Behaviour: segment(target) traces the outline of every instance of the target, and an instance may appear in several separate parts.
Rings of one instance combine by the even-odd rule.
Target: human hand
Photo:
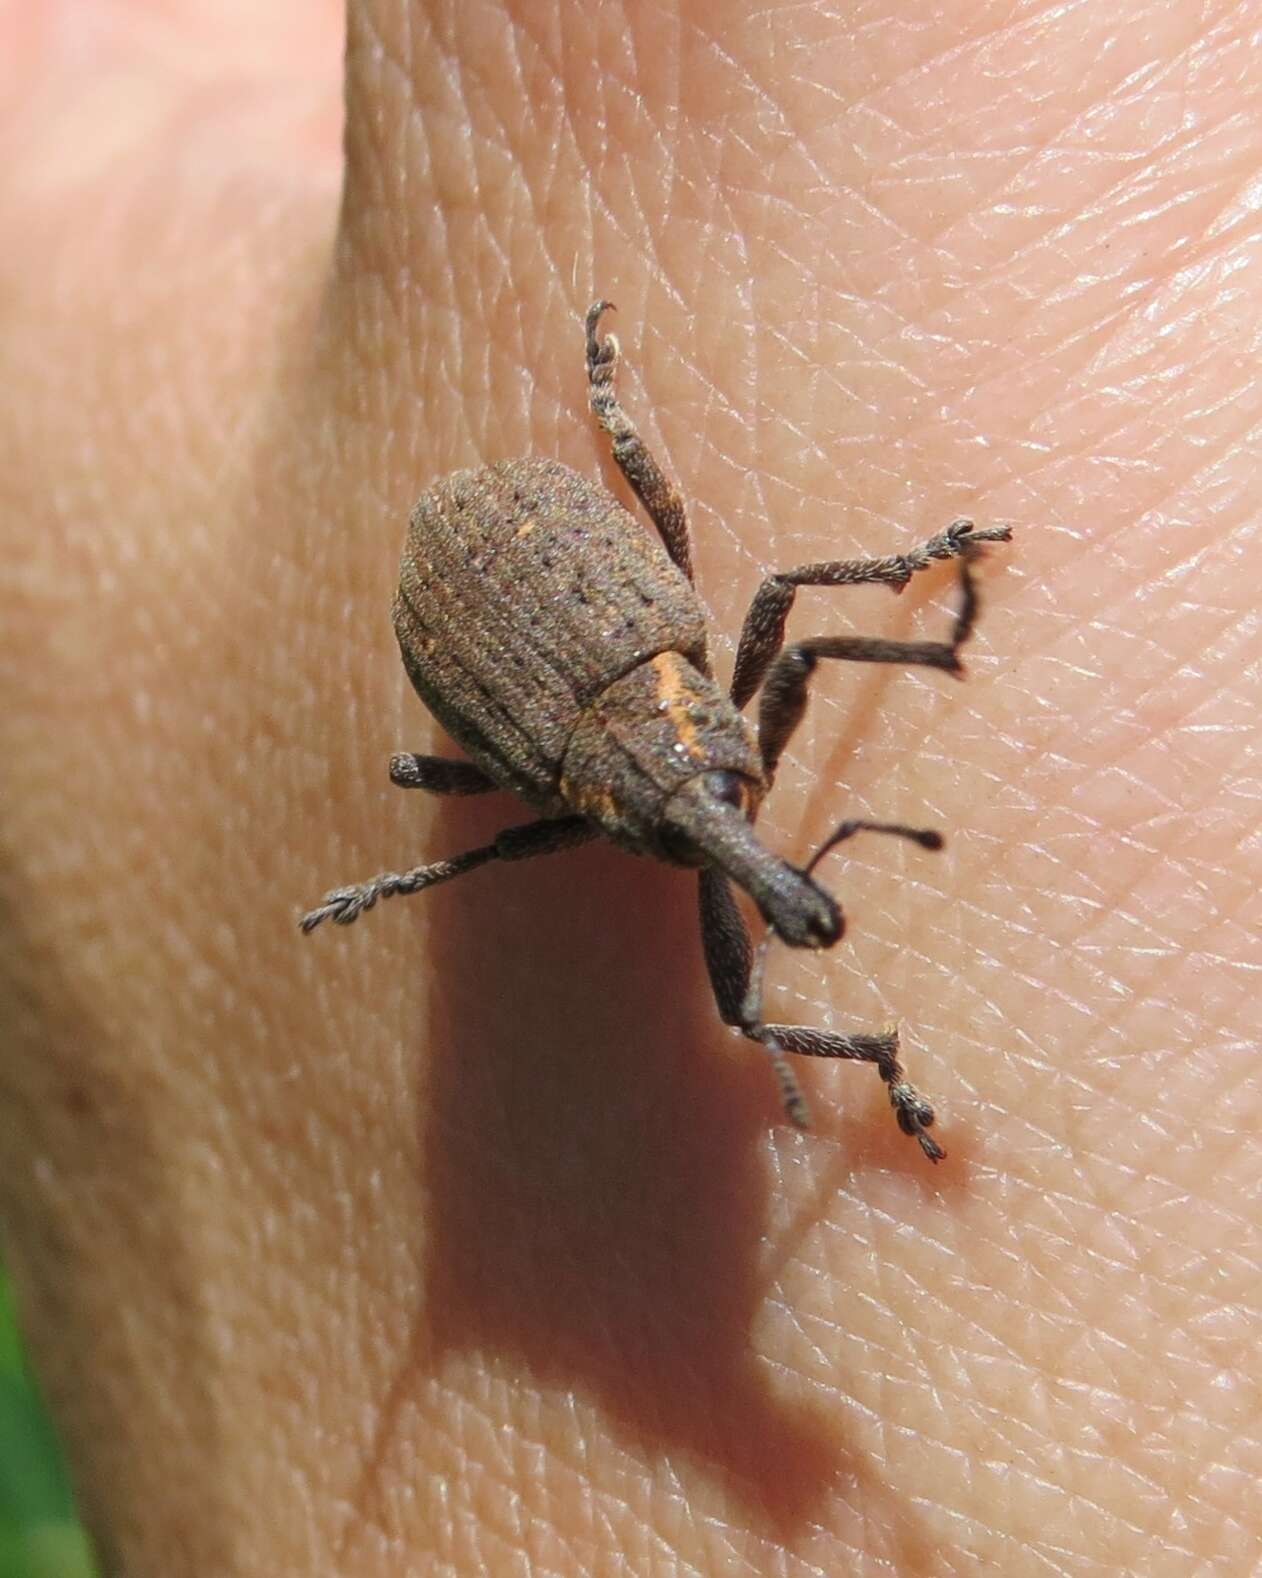
[[[1245,196],[1258,154],[1245,21],[1141,6],[1083,13],[782,9],[715,26],[705,11],[374,4],[351,5],[345,191],[338,209],[333,20],[292,4],[214,14],[101,6],[94,56],[16,7],[6,19],[26,103],[10,117],[4,190],[9,530],[3,568],[5,1019],[0,1207],[33,1343],[105,1558],[126,1573],[673,1572],[1247,1572],[1257,1556],[1255,1014],[1250,976],[1258,884],[1246,865],[1256,814],[1257,223]],[[421,487],[452,468],[534,450],[618,485],[584,401],[579,315],[598,292],[619,302],[627,401],[689,500],[701,590],[729,636],[765,572],[811,559],[902,550],[959,515],[1015,523],[1015,543],[987,559],[967,685],[880,669],[823,675],[762,824],[776,846],[801,857],[843,816],[873,814],[944,829],[946,854],[859,843],[826,869],[852,924],[832,953],[774,957],[771,993],[786,1018],[847,1028],[901,1019],[910,1075],[936,1099],[947,1163],[933,1171],[896,1129],[869,1070],[802,1065],[816,1132],[787,1129],[755,1049],[725,1039],[705,988],[688,877],[599,848],[479,875],[305,940],[294,918],[334,883],[465,847],[522,814],[510,801],[420,804],[385,781],[391,751],[445,749],[401,673],[388,619],[404,519]],[[948,570],[922,590],[803,593],[794,632],[939,633],[953,598]]]

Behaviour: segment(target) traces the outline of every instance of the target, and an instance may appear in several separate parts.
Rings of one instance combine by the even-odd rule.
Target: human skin
[[[352,4],[347,69],[345,188],[338,202],[336,14],[280,0],[269,7],[13,6],[4,15],[3,255],[2,843],[0,1215],[30,1343],[107,1570],[139,1575],[497,1573],[1244,1574],[1259,1557],[1257,893],[1259,340],[1258,126],[1247,6],[764,7],[717,30],[705,5]],[[458,850],[523,816],[506,796],[444,805],[385,781],[392,750],[451,751],[403,678],[387,617],[405,518],[420,489],[451,468],[537,451],[623,490],[584,403],[579,314],[597,293],[617,301],[625,402],[686,494],[721,668],[761,575],[799,562],[909,547],[962,513],[1015,531],[979,568],[984,606],[966,677],[826,667],[760,826],[799,859],[844,815],[941,827],[945,854],[856,840],[823,869],[851,924],[829,954],[771,954],[771,996],[783,1018],[843,1029],[901,1019],[910,1076],[935,1097],[947,1160],[934,1170],[896,1128],[871,1070],[799,1063],[815,1128],[789,1129],[757,1051],[717,1026],[700,958],[690,877],[598,847],[477,875],[303,939],[295,918],[333,885]],[[791,630],[942,637],[954,602],[945,568],[894,599],[880,589],[802,593]]]

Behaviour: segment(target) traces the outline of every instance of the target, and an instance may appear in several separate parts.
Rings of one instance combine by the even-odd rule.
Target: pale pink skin
[[[11,1],[0,14],[4,544],[0,560],[3,965],[0,1202],[29,1337],[96,1538],[128,1575],[349,1574],[1249,1574],[1259,1561],[1259,739],[1260,123],[1249,6],[858,5],[352,3],[345,200],[338,204],[339,17],[309,0],[162,6]],[[778,1014],[841,1029],[901,1019],[910,1076],[937,1099],[947,1162],[934,1170],[896,1129],[870,1070],[799,1063],[816,1129],[788,1128],[757,1050],[718,1027],[702,974],[689,877],[599,847],[474,877],[303,939],[294,921],[332,885],[456,850],[521,815],[505,797],[445,806],[387,783],[390,752],[448,748],[404,680],[387,614],[405,516],[423,485],[450,468],[538,450],[619,485],[583,403],[580,314],[597,293],[617,301],[626,400],[687,494],[722,666],[761,573],[810,559],[898,550],[964,514],[1017,531],[981,568],[985,607],[963,686],[934,674],[828,667],[763,820],[769,841],[800,858],[843,815],[897,818],[948,833],[946,854],[860,839],[823,868],[851,923],[832,954],[771,958]],[[953,597],[947,569],[908,590],[803,593],[793,630],[943,635]]]

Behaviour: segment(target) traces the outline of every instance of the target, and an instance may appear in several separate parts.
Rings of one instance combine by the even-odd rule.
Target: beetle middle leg
[[[433,793],[452,795],[469,795],[489,792],[501,787],[472,761],[409,753],[396,753],[390,758],[389,777],[396,786],[407,788],[420,788]]]
[[[721,1019],[764,1048],[769,1056],[787,1117],[800,1129],[810,1126],[806,1101],[785,1054],[838,1058],[872,1063],[885,1084],[900,1130],[916,1140],[930,1161],[942,1160],[946,1154],[928,1132],[936,1117],[931,1103],[908,1081],[898,1058],[898,1032],[893,1028],[847,1035],[808,1027],[764,1022],[761,1001],[762,949],[756,954],[726,876],[708,867],[699,874],[699,905],[703,946],[711,984]],[[859,824],[844,824],[811,864],[852,831],[859,831]],[[877,824],[872,829],[918,837],[917,830]]]
[[[677,489],[662,471],[618,401],[613,385],[620,352],[617,337],[611,334],[600,340],[596,334],[599,319],[614,304],[601,300],[592,305],[586,316],[586,359],[591,410],[611,439],[614,459],[654,523],[672,560],[691,582],[693,578],[689,529],[683,500]]]
[[[982,542],[1011,540],[1011,529],[1005,525],[977,530],[971,521],[961,519],[907,553],[883,558],[816,563],[771,575],[762,583],[745,618],[739,642],[730,696],[737,708],[743,708],[756,691],[783,644],[786,623],[799,587],[885,584],[900,592],[914,573],[936,562],[966,557]]]
[[[327,918],[340,925],[350,924],[380,899],[416,892],[466,873],[493,860],[520,860],[570,849],[598,835],[596,827],[581,816],[537,820],[502,830],[492,843],[437,862],[419,866],[402,873],[387,872],[365,882],[336,889],[327,894],[320,904],[301,918],[300,927],[307,934]]]
[[[914,641],[907,642],[857,637],[816,637],[797,642],[779,652],[766,675],[760,696],[759,719],[759,746],[767,786],[773,782],[781,755],[805,713],[810,680],[821,658],[867,662],[906,664],[935,668],[957,675],[963,671],[958,652],[972,633],[980,603],[970,562],[977,551],[968,537],[959,551],[958,572],[961,597],[949,642]]]

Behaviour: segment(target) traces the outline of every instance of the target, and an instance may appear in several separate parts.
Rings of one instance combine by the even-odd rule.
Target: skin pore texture
[[[713,4],[352,3],[341,161],[341,16],[329,5],[10,4],[0,12],[3,434],[0,1218],[31,1349],[107,1571],[138,1575],[353,1574],[1247,1574],[1260,1560],[1258,894],[1260,258],[1256,44],[1240,4],[740,6],[720,29]],[[908,1075],[935,1100],[948,1160],[934,1170],[897,1130],[871,1069],[799,1062],[815,1129],[789,1129],[758,1051],[719,1027],[704,978],[690,877],[598,846],[473,876],[303,939],[295,919],[331,886],[469,847],[522,816],[507,796],[445,803],[389,785],[390,752],[451,750],[406,684],[388,618],[405,522],[417,494],[446,470],[532,452],[557,457],[627,497],[585,404],[580,314],[597,294],[617,302],[624,402],[686,496],[721,669],[762,574],[812,560],[899,551],[965,514],[1016,533],[978,567],[984,607],[962,685],[934,673],[828,665],[759,827],[798,861],[844,816],[942,828],[945,853],[858,838],[821,867],[850,924],[831,953],[769,956],[768,998],[781,1018],[847,1030],[901,1021]],[[947,566],[907,590],[803,591],[789,631],[944,639],[955,597]]]

